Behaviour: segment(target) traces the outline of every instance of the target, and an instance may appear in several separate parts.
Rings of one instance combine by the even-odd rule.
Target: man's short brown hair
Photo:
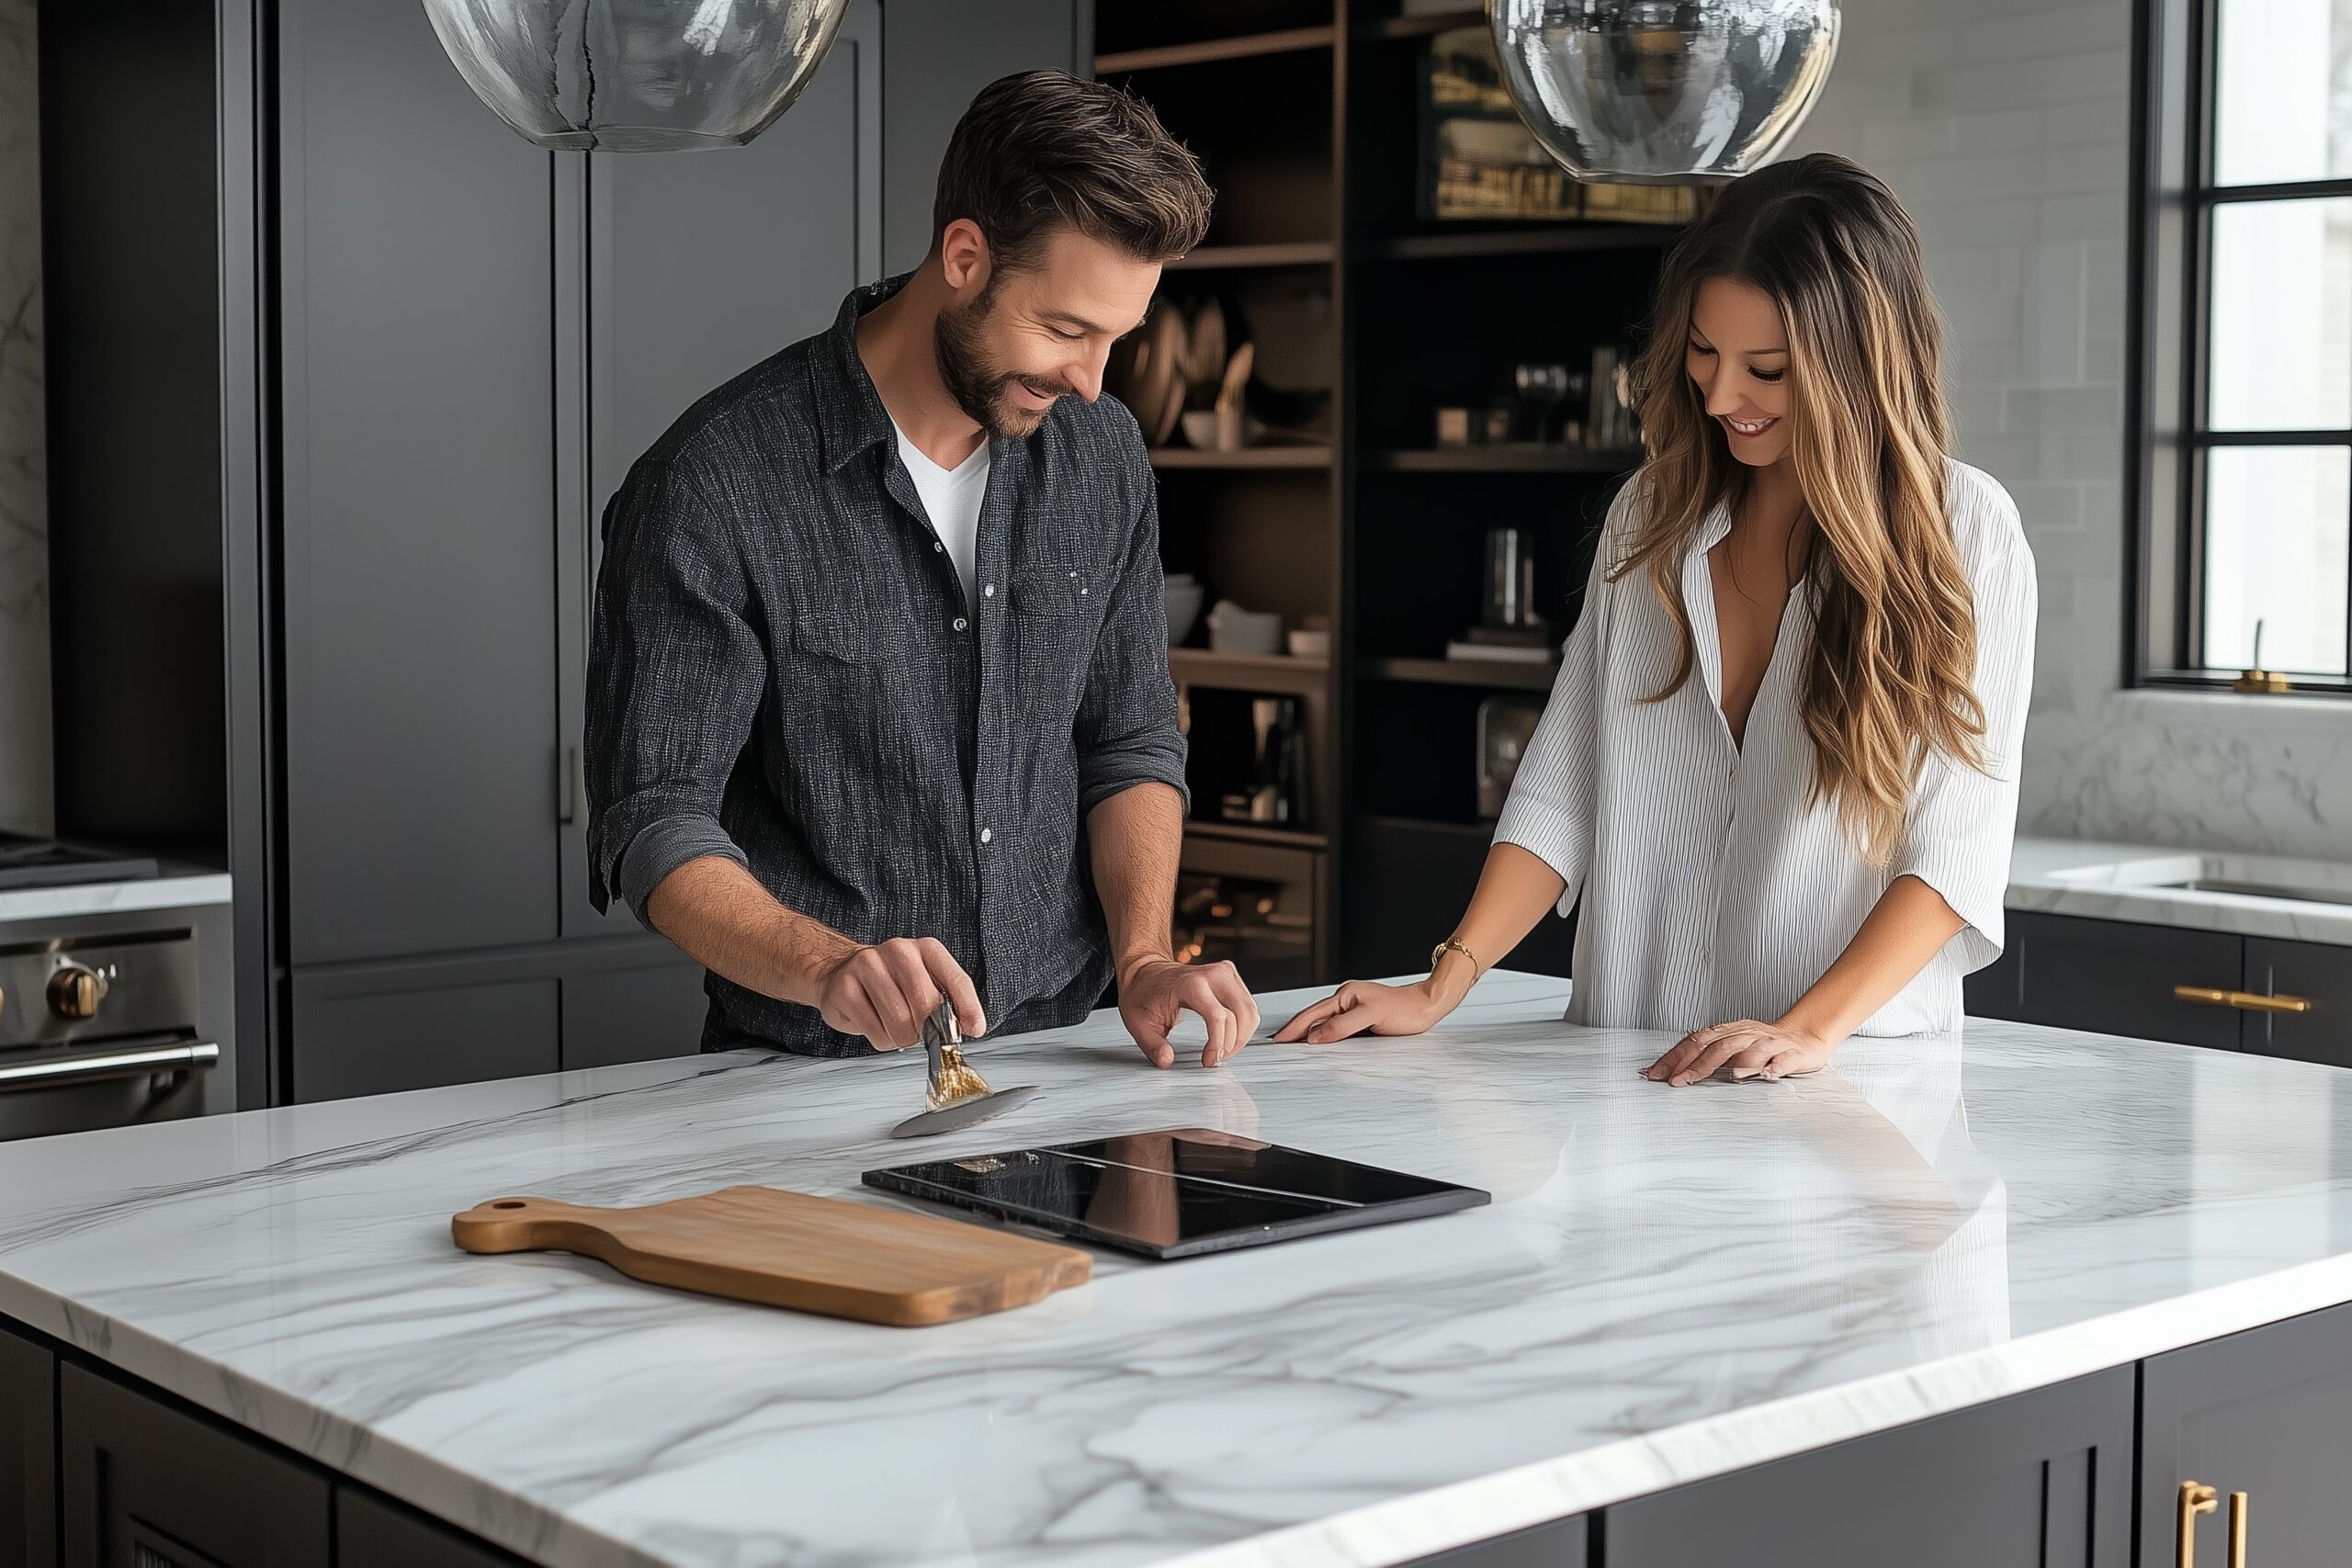
[[[1166,263],[1199,245],[1208,225],[1214,196],[1193,154],[1162,127],[1150,107],[1128,92],[1057,71],[1039,70],[1002,77],[980,91],[956,127],[940,169],[934,205],[933,250],[953,220],[967,218],[979,227],[989,243],[994,266],[1013,271],[1035,262],[1036,251],[1056,226],[1067,225],[1143,260]]]

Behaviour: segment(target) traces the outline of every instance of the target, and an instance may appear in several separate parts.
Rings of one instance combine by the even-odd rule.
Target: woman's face
[[[1702,282],[1693,302],[1690,337],[1686,346],[1686,368],[1702,394],[1706,413],[1723,428],[1731,455],[1743,463],[1763,468],[1780,460],[1789,451],[1789,350],[1779,307],[1770,296],[1749,283],[1717,276]]]

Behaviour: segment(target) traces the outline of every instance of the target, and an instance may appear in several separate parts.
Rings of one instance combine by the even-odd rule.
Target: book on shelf
[[[1555,662],[1555,651],[1546,645],[1510,645],[1462,640],[1449,642],[1445,656],[1448,660],[1487,662],[1504,662],[1547,666]]]

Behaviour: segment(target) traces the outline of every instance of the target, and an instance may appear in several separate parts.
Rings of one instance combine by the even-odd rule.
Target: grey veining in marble
[[[0,829],[44,835],[51,829],[43,357],[34,0],[0,0]]]
[[[1432,1035],[1318,1049],[1256,1043],[1220,1071],[1148,1069],[1107,1015],[1075,1029],[976,1046],[982,1070],[1047,1088],[1032,1110],[940,1143],[950,1155],[1106,1132],[1201,1123],[1487,1187],[1490,1209],[1156,1267],[1104,1256],[1094,1282],[1019,1312],[932,1330],[881,1329],[665,1292],[565,1256],[467,1257],[448,1241],[449,1214],[505,1192],[637,1204],[744,1181],[850,1195],[860,1169],[907,1156],[885,1132],[920,1096],[919,1059],[781,1060],[743,1053],[0,1146],[0,1309],[481,1534],[560,1565],[1243,1563],[1254,1567],[1388,1563],[2352,1298],[2352,1075],[2319,1066],[1996,1023],[1951,1038],[1856,1042],[1816,1078],[1670,1090],[1636,1077],[1667,1037],[1565,1026],[1563,982],[1498,975]],[[1310,995],[1267,1001],[1270,1025]]]
[[[2021,838],[2015,842],[2006,907],[2051,913],[2352,946],[2352,863],[2294,857],[2157,848],[2149,846]],[[2294,899],[2166,886],[2193,879],[2312,889],[2330,897]]]

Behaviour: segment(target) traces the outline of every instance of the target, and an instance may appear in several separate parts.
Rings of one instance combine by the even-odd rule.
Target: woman
[[[1349,984],[1292,1020],[1273,1038],[1323,1043],[1360,1033],[1410,1034],[1431,1027],[1552,908],[1579,908],[1570,1021],[1688,1031],[1644,1076],[1670,1084],[1815,1071],[1847,1036],[1951,1030],[1962,1022],[1962,976],[1998,955],[2035,615],[2035,573],[2012,501],[1992,478],[1952,458],[1939,374],[1940,333],[1912,223],[1884,185],[1848,160],[1817,153],[1737,180],[1667,258],[1652,336],[1633,371],[1647,458],[1610,509],[1586,598],[1545,714],[1524,758],[1471,904],[1418,985]]]

